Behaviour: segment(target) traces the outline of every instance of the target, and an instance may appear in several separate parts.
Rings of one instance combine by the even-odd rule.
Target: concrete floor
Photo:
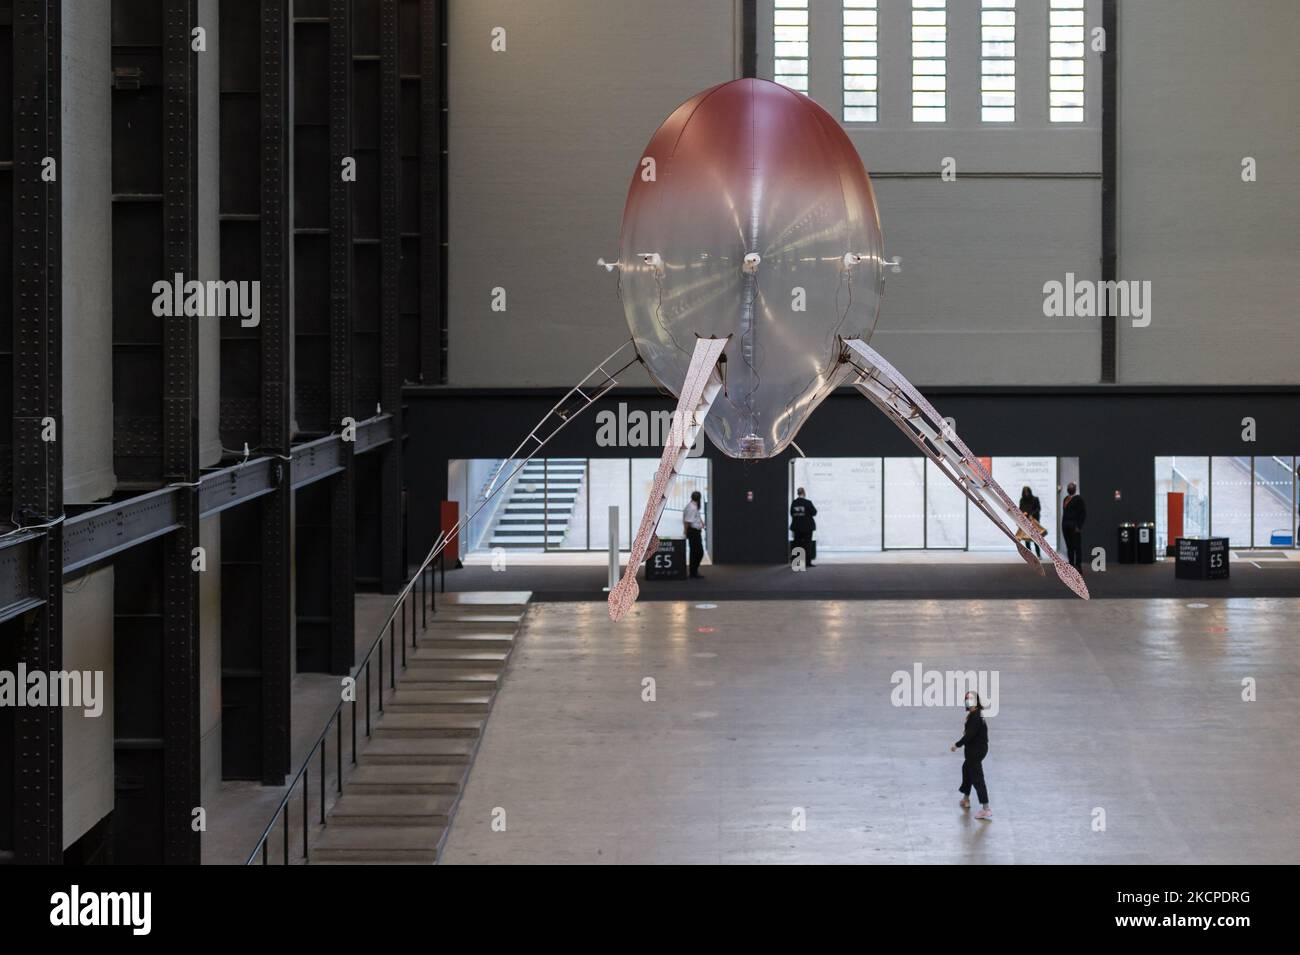
[[[445,849],[448,863],[516,862],[1297,863],[1300,859],[1300,643],[1294,630],[1300,599],[1127,600],[772,601],[716,603],[642,602],[622,624],[611,624],[601,603],[549,603],[531,607]],[[979,823],[957,806],[961,756],[947,751],[962,729],[961,707],[892,706],[891,673],[926,669],[996,671],[999,713],[989,718],[990,752],[985,765],[995,820]],[[1242,702],[1242,679],[1256,679],[1258,702]],[[642,680],[656,680],[656,702],[642,702]],[[496,808],[505,810],[505,832],[491,829]],[[798,809],[806,812],[806,831],[791,830]],[[1092,828],[1104,809],[1105,831]]]

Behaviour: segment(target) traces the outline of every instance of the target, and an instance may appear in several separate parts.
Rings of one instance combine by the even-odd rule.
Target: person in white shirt
[[[687,542],[689,574],[691,578],[702,578],[699,569],[703,555],[702,533],[705,527],[702,517],[701,504],[702,499],[700,491],[695,491],[683,510],[684,531]]]

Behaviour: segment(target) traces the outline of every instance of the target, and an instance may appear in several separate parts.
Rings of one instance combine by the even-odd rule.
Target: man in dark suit
[[[1063,501],[1061,526],[1066,542],[1069,563],[1082,572],[1082,528],[1086,519],[1086,508],[1084,500],[1077,492],[1077,485],[1071,481],[1067,486],[1067,494]]]
[[[802,549],[806,567],[813,567],[813,534],[816,528],[815,517],[817,510],[811,501],[807,499],[805,489],[801,487],[797,489],[797,496],[790,506],[790,514],[791,520],[790,529],[793,533],[794,547]]]

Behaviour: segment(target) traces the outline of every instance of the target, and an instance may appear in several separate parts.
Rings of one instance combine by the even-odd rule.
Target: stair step
[[[492,701],[492,694],[490,690],[476,691],[449,691],[406,689],[399,689],[385,701],[386,711],[390,713],[414,712],[487,713]]]
[[[436,595],[439,612],[454,606],[459,611],[478,613],[525,613],[532,594],[528,591],[461,591],[457,592],[440,593]]]
[[[418,737],[477,738],[480,734],[485,717],[481,715],[457,713],[431,713],[387,712],[374,729],[374,737],[379,738],[414,738]]]
[[[430,647],[417,649],[407,655],[408,670],[424,667],[464,667],[482,669],[494,669],[503,668],[509,655],[509,651],[471,647]]]
[[[456,607],[438,609],[428,620],[428,626],[437,628],[456,627],[475,627],[482,630],[517,629],[522,622],[524,612],[479,612],[463,610]]]
[[[365,765],[466,765],[475,744],[473,739],[453,738],[430,738],[408,739],[373,738],[358,758]]]
[[[312,858],[311,864],[322,866],[343,866],[354,867],[360,865],[378,865],[389,866],[412,865],[431,865],[436,863],[436,856],[428,859],[413,858],[395,853],[382,852],[366,853],[366,858],[348,858],[342,857]]]
[[[329,825],[322,833],[312,851],[311,860],[315,862],[383,862],[395,857],[409,862],[435,862],[439,843],[445,830],[444,826],[373,826]]]
[[[455,803],[455,795],[419,794],[351,794],[345,793],[332,808],[327,828],[338,825],[363,827],[424,826],[443,828],[448,824],[450,813]]]
[[[358,766],[345,781],[345,792],[400,794],[455,794],[461,790],[467,770],[467,766],[454,764],[436,765],[377,764]]]
[[[409,690],[443,690],[460,691],[476,689],[494,690],[501,674],[499,670],[477,670],[461,667],[422,667],[407,670],[398,680],[398,692]]]
[[[473,633],[463,634],[452,631],[441,632],[430,630],[424,635],[417,638],[417,648],[470,648],[496,650],[507,652],[513,647],[514,635],[510,633]]]

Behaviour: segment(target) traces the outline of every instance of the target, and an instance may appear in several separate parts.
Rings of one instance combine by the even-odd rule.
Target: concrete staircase
[[[525,465],[516,479],[509,498],[498,514],[490,535],[490,547],[542,551],[545,546],[557,547],[562,544],[567,533],[575,502],[580,492],[586,471],[586,459],[566,459],[553,458],[534,460]]]
[[[438,595],[438,609],[407,655],[407,669],[398,674],[396,691],[385,694],[384,713],[374,725],[372,739],[358,755],[358,767],[345,779],[343,793],[331,809],[311,851],[311,864],[431,864],[437,861],[531,594],[525,592],[468,592]]]

